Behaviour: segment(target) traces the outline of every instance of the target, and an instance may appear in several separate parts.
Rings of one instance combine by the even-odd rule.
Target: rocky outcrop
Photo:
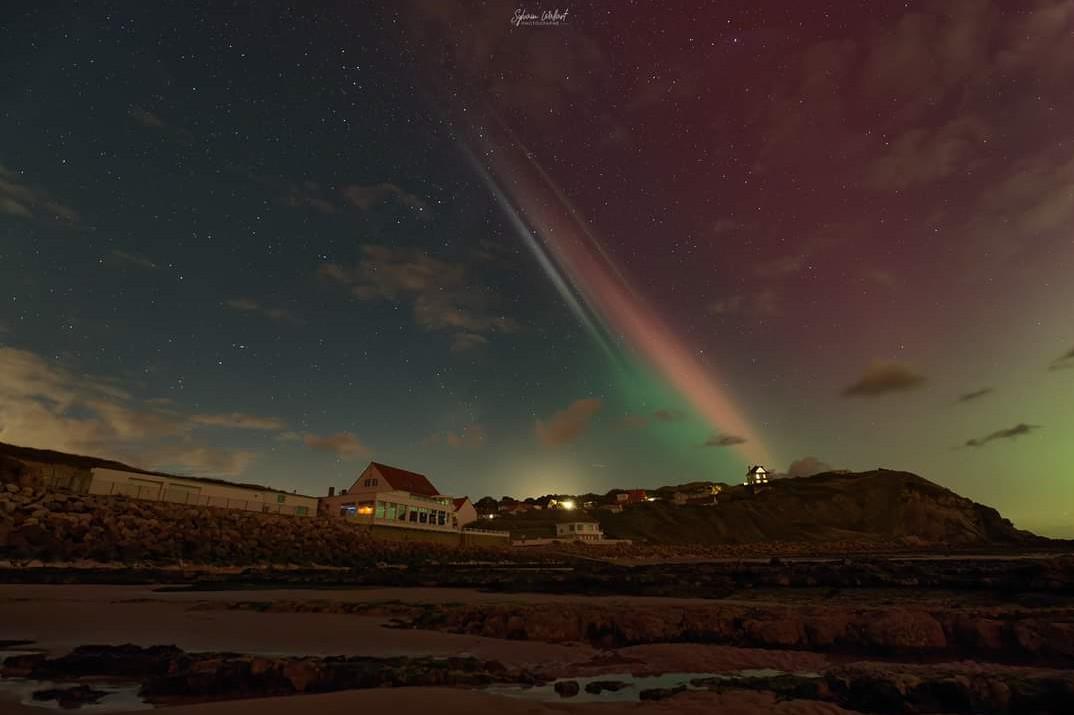
[[[1056,608],[1039,611],[993,608],[971,609],[929,609],[909,607],[865,608],[807,606],[715,604],[708,606],[617,606],[561,603],[553,605],[484,604],[460,606],[396,606],[383,612],[405,627],[417,627],[498,638],[555,642],[587,642],[607,648],[654,643],[694,642],[765,648],[895,656],[969,656],[1002,662],[1074,664],[1074,608]],[[332,611],[333,605],[321,604],[314,607]],[[287,610],[285,603],[276,603],[274,610]],[[339,604],[353,612],[354,604]]]
[[[913,474],[882,469],[863,473],[827,473],[806,478],[777,480],[758,492],[740,485],[721,491],[716,506],[680,506],[667,502],[641,504],[617,513],[601,512],[600,521],[608,536],[658,544],[734,544],[785,542],[898,544],[905,546],[1024,544],[1042,543],[1048,540],[1018,529],[996,511]]]

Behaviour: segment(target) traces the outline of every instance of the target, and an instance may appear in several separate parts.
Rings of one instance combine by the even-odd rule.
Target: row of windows
[[[377,501],[375,508],[375,518],[380,519],[407,521],[415,523],[443,526],[447,525],[447,513],[442,510],[429,509],[424,507],[416,507],[388,502]]]
[[[364,486],[367,487],[378,486],[378,478],[367,478],[364,482]]]

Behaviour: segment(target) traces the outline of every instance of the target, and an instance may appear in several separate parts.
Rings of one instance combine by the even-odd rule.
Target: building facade
[[[583,541],[587,542],[596,541],[604,541],[604,534],[598,522],[582,522],[565,522],[556,524],[556,538],[562,540]]]
[[[79,483],[77,491],[97,495],[115,495],[160,502],[302,516],[314,516],[317,512],[317,498],[256,485],[226,482],[222,480],[103,468],[92,468],[88,482]]]
[[[440,494],[425,475],[372,461],[360,474],[352,486],[337,495],[330,491],[329,496],[320,499],[318,510],[322,515],[342,517],[371,525],[433,531],[458,532],[476,519],[476,511],[467,497],[457,498]]]
[[[746,475],[746,484],[752,486],[766,485],[769,480],[769,473],[767,469],[759,464],[754,466],[751,466]]]

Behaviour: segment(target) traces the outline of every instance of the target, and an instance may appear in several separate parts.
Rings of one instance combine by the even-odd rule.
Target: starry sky
[[[118,458],[145,467],[262,483],[316,495],[348,484],[370,458],[426,473],[447,494],[528,496],[709,480],[737,482],[753,462],[795,477],[830,468],[910,470],[999,509],[1019,526],[1054,536],[1074,534],[1074,0],[851,3],[583,3],[558,5],[565,18],[515,21],[519,7],[536,16],[555,7],[507,3],[69,2],[5,3],[0,25],[0,441]]]

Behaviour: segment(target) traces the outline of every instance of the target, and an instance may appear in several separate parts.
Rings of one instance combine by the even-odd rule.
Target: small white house
[[[563,540],[588,541],[603,541],[603,533],[598,522],[565,522],[556,524],[556,538]]]
[[[751,486],[764,485],[769,482],[769,473],[767,469],[761,465],[754,465],[756,466],[751,466],[746,475],[746,484]]]

